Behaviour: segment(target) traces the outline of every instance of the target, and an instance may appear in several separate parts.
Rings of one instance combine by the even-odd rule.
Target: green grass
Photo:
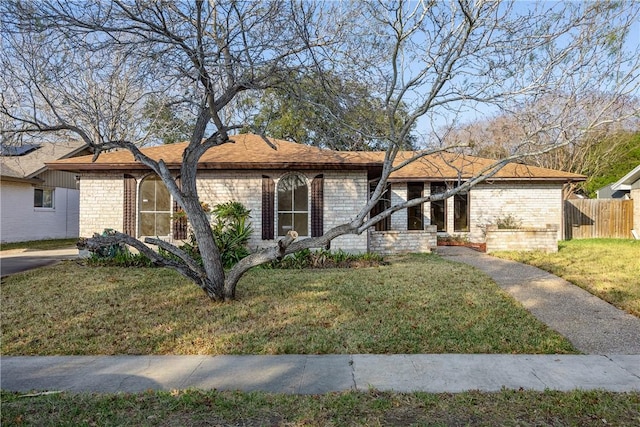
[[[619,239],[586,239],[560,242],[558,253],[524,252],[518,252],[500,253],[496,255],[532,265],[562,277],[619,308],[640,317],[640,241]]]
[[[95,395],[65,393],[32,397],[22,397],[18,394],[2,392],[2,425],[49,426],[69,425],[130,426],[146,425],[151,426],[179,425],[200,426],[218,425],[249,426],[455,426],[475,425],[488,426],[631,426],[640,424],[640,393],[613,393],[601,391],[543,392],[505,390],[494,393],[469,392],[456,394],[390,393],[377,391],[334,393],[309,396],[188,390],[171,392],[149,392],[138,394]]]
[[[567,340],[538,321],[482,273],[468,266],[446,261],[436,256],[412,256],[397,260],[386,266],[351,269],[299,270],[254,269],[239,284],[237,302],[220,304],[213,303],[195,286],[175,273],[165,269],[101,267],[89,267],[78,262],[68,262],[4,278],[2,286],[2,355],[162,354],[244,354],[465,353],[576,353]]]
[[[19,249],[32,250],[43,250],[60,249],[74,247],[78,240],[76,237],[72,239],[64,239],[46,240],[32,241],[9,243],[4,243],[0,244],[0,251]]]

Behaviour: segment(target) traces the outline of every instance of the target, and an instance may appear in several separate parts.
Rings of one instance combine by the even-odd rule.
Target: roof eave
[[[220,162],[212,163],[204,162],[198,164],[198,170],[294,170],[363,170],[378,169],[382,166],[376,162],[366,163],[353,163],[349,164],[341,163],[285,162],[266,162],[246,163]],[[103,170],[120,170],[124,171],[133,170],[149,170],[149,167],[140,163],[66,163],[47,163],[47,167],[51,170],[55,170],[75,172],[100,171]],[[167,164],[168,168],[174,170],[180,169],[181,164]]]
[[[587,177],[492,177],[484,181],[486,182],[503,181],[518,182],[522,182],[524,181],[529,182],[533,181],[538,182],[581,182],[586,181]],[[390,182],[424,181],[456,181],[459,179],[463,181],[470,179],[472,177],[464,177],[460,178],[451,176],[452,177],[440,176],[436,177],[432,176],[416,176],[414,177],[391,177],[387,180]]]
[[[0,180],[6,182],[12,182],[25,183],[33,185],[37,185],[42,183],[45,182],[41,179],[37,178],[31,178],[25,177],[25,178],[9,176],[5,175],[0,175]]]
[[[632,184],[640,179],[640,164],[624,176],[619,180],[611,185],[612,190],[631,190]]]

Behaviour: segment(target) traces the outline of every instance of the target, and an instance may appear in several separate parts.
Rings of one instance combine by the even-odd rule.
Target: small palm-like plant
[[[245,206],[238,202],[227,202],[215,206],[212,210],[213,217],[212,226],[215,241],[221,255],[223,264],[225,268],[230,268],[240,260],[245,257],[250,253],[247,247],[248,240],[253,230],[251,226],[247,224],[247,220],[250,216],[250,211]]]

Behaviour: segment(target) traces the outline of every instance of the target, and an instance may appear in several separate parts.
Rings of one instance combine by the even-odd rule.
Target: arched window
[[[277,186],[277,209],[278,217],[277,232],[278,236],[285,236],[289,230],[295,230],[299,236],[309,236],[309,211],[308,188],[305,177],[293,174],[280,179]]]
[[[144,179],[140,184],[139,197],[139,223],[138,236],[169,236],[171,228],[171,199],[170,194],[164,184],[158,176],[152,175]]]

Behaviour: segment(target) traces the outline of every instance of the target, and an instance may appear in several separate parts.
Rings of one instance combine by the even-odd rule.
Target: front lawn
[[[577,352],[567,340],[538,321],[482,273],[468,266],[446,261],[436,256],[412,256],[394,261],[391,265],[353,269],[295,270],[255,269],[244,277],[238,287],[238,301],[224,304],[213,303],[195,286],[169,269],[89,267],[79,262],[72,261],[4,278],[2,286],[2,355],[175,354],[260,354],[455,353],[573,353]]]
[[[71,239],[63,239],[43,240],[31,241],[8,243],[4,243],[0,244],[0,251],[14,250],[18,249],[27,250],[46,250],[59,249],[74,248],[78,240],[76,237]]]
[[[29,397],[3,391],[1,419],[2,425],[66,426],[70,425],[167,426],[171,425],[210,426],[453,426],[631,426],[640,424],[640,393],[615,393],[600,391],[544,392],[504,390],[496,393],[465,392],[456,394],[390,393],[377,391],[334,393],[310,396],[187,390],[168,392],[149,392],[137,394],[59,394]]]
[[[614,239],[586,239],[559,242],[559,251],[555,253],[527,252],[512,252],[495,254],[498,256],[530,264],[559,276],[579,286],[593,294],[634,315],[640,317],[640,241],[636,240]]]

